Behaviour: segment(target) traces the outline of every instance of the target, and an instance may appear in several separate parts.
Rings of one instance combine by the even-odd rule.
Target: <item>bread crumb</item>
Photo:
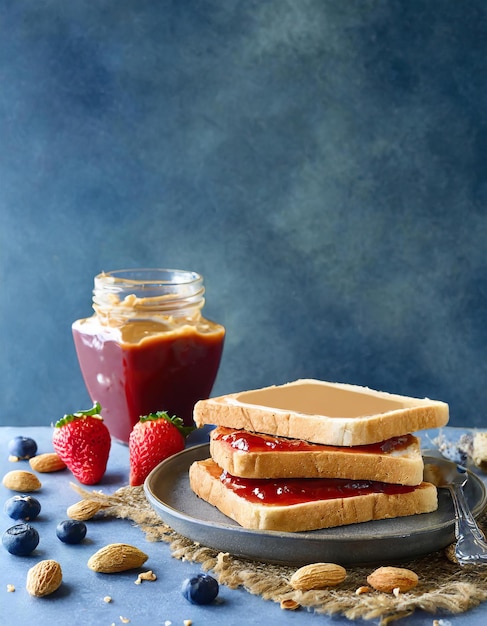
[[[166,620],[164,623],[164,626],[172,626],[172,622],[170,620]]]
[[[15,589],[14,585],[10,584],[7,584],[7,592],[14,592],[15,590]]]
[[[356,591],[355,590],[356,595],[360,595],[362,594],[371,592],[371,587],[367,586],[362,586],[358,587]]]
[[[130,619],[122,616],[120,616],[120,621],[125,624],[130,622]]]
[[[184,620],[184,623],[183,621],[184,626],[192,626],[192,620]]]
[[[105,603],[109,603],[112,602],[112,598],[109,596],[105,596],[103,599],[103,600]]]

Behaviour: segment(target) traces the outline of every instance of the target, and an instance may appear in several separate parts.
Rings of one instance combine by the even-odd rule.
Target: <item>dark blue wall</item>
[[[0,0],[0,279],[0,424],[49,424],[63,414],[89,406],[72,344],[70,322],[91,313],[92,278],[98,271],[130,267],[176,267],[203,272],[207,288],[206,314],[227,326],[227,342],[215,394],[286,382],[302,376],[354,383],[387,391],[442,399],[451,405],[451,423],[485,426],[487,325],[486,112],[487,4],[481,0],[333,0],[42,0]]]

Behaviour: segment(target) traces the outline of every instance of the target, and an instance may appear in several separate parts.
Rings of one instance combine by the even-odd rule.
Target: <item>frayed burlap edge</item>
[[[351,620],[361,618],[366,620],[379,619],[382,626],[412,614],[417,608],[432,613],[463,613],[487,600],[487,567],[460,567],[451,556],[452,548],[401,564],[419,574],[420,583],[411,592],[395,595],[371,591],[364,593],[357,592],[360,588],[367,585],[367,577],[374,567],[353,567],[347,570],[347,578],[339,587],[304,592],[293,590],[288,581],[297,568],[242,559],[203,546],[177,533],[160,518],[146,499],[143,487],[124,487],[109,495],[96,491],[88,491],[72,483],[73,489],[84,499],[98,502],[102,507],[97,515],[131,520],[144,532],[148,541],[163,541],[168,543],[172,556],[177,559],[200,563],[205,571],[212,571],[220,583],[231,588],[243,587],[250,593],[278,603],[284,608],[304,608],[318,613],[341,614]],[[487,527],[487,514],[484,513],[479,525]]]

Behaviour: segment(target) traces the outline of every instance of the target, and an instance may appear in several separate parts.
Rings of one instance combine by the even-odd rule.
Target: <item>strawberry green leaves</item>
[[[194,426],[185,426],[182,418],[175,416],[171,416],[165,411],[160,411],[152,413],[145,416],[141,416],[139,421],[141,422],[154,421],[160,419],[165,419],[175,426],[183,436],[183,437],[187,437],[195,428]]]
[[[59,420],[55,423],[55,427],[60,428],[65,425],[77,419],[89,416],[96,417],[102,420],[101,413],[101,406],[99,402],[95,402],[92,408],[87,410],[82,410],[77,412],[73,414],[66,414]]]

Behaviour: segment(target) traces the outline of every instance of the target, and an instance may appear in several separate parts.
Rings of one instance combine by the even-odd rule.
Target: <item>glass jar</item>
[[[164,269],[135,269],[111,271],[97,275],[94,280],[93,301],[94,315],[75,321],[72,326],[73,338],[82,374],[91,399],[101,404],[103,417],[113,437],[127,444],[132,429],[140,416],[162,410],[182,418],[186,425],[193,425],[193,408],[197,400],[209,398],[219,368],[225,335],[225,327],[202,317],[205,290],[202,276],[192,271]]]

